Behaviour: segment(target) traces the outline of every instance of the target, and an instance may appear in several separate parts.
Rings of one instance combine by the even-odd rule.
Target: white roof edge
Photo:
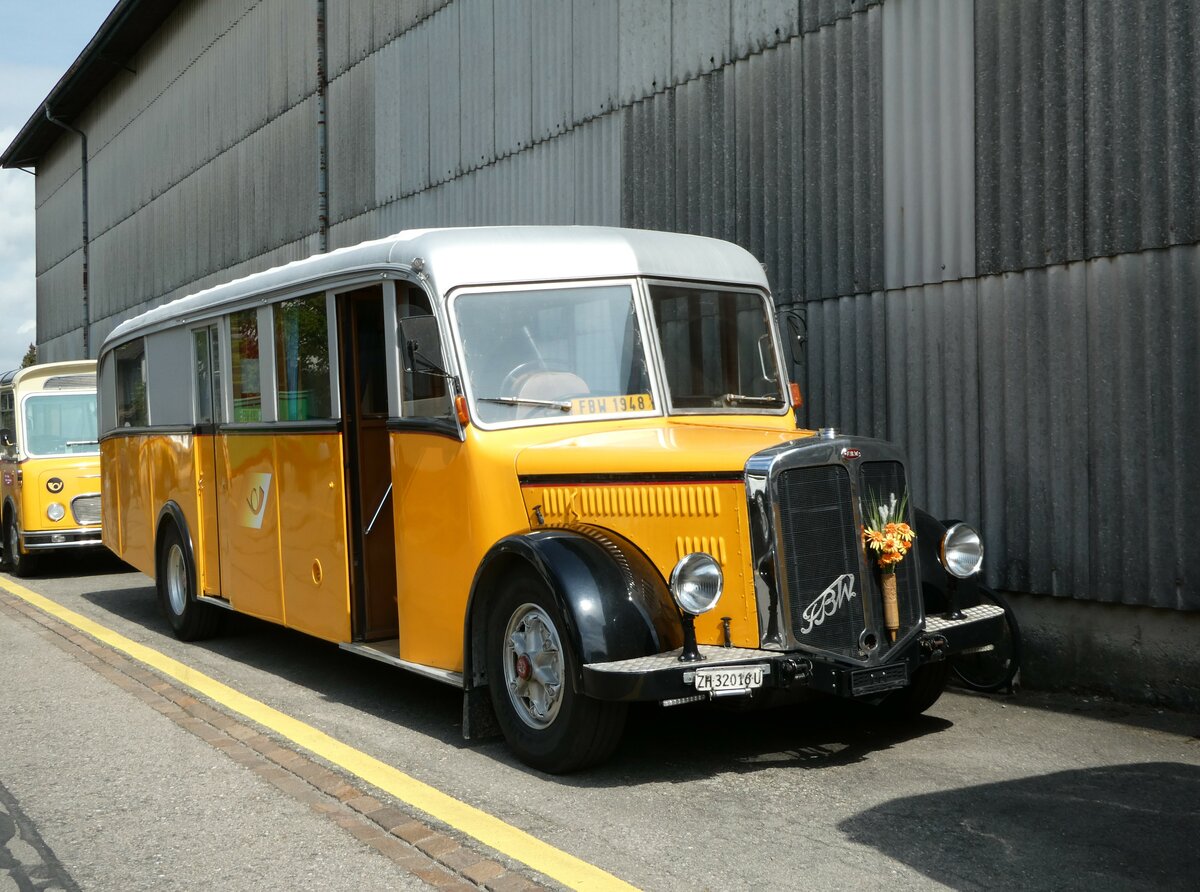
[[[399,272],[409,269],[413,258],[421,257],[425,272],[441,296],[463,286],[646,275],[768,287],[762,266],[748,251],[729,242],[703,236],[658,231],[592,226],[496,226],[411,230],[318,254],[213,286],[153,308],[116,326],[103,343],[101,353],[131,338],[196,314],[205,314],[259,294],[289,290],[348,271],[390,267]]]

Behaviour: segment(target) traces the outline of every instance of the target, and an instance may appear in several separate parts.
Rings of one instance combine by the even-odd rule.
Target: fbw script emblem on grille
[[[807,624],[804,628],[800,630],[800,634],[807,634],[815,627],[822,625],[825,619],[835,614],[846,603],[858,594],[853,590],[854,578],[853,574],[844,574],[839,577],[805,608],[802,615]]]

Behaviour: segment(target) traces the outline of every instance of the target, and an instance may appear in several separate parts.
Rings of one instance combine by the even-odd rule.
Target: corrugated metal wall
[[[406,0],[332,0],[327,5],[330,245],[336,247],[412,226],[525,222],[620,224],[695,232],[735,240],[764,260],[779,304],[804,308],[809,335],[804,377],[807,421],[900,441],[911,454],[914,497],[938,514],[976,521],[986,531],[990,583],[1014,590],[1200,610],[1200,548],[1186,539],[1185,496],[1200,489],[1200,465],[1183,459],[1200,432],[1200,8],[1189,0],[1062,0]],[[134,75],[120,75],[86,115],[93,162],[93,344],[126,315],[190,289],[306,255],[317,245],[316,0],[191,0],[146,44]],[[57,351],[79,349],[78,144],[64,138],[38,169],[39,341]]]

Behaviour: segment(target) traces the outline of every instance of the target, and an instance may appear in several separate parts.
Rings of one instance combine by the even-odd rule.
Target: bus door
[[[384,327],[383,286],[375,285],[338,295],[340,362],[345,445],[347,508],[352,565],[353,638],[357,641],[395,640],[399,635],[396,593],[396,570],[390,447],[387,425],[388,415],[387,368]]]
[[[221,372],[221,360],[219,326],[214,324],[193,331],[195,416],[196,420],[195,443],[195,460],[197,464],[200,526],[196,557],[200,591],[205,595],[221,597],[219,533],[217,489],[218,447],[217,426],[224,421]]]

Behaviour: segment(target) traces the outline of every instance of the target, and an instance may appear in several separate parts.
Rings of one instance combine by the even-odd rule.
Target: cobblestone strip
[[[455,837],[394,805],[383,803],[338,773],[196,697],[142,665],[0,589],[0,612],[29,619],[38,625],[42,637],[293,798],[308,806],[436,889],[448,892],[472,892],[481,888],[494,892],[533,892],[553,888],[484,855]],[[59,883],[16,887],[20,889],[78,888]],[[4,817],[0,809],[0,843],[3,839]],[[0,869],[6,863],[0,848]]]

